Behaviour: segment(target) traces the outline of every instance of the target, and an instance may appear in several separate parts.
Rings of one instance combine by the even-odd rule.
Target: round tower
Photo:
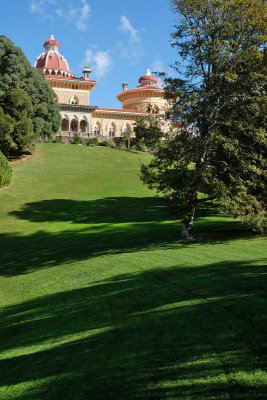
[[[140,111],[145,112],[150,112],[154,114],[163,114],[169,106],[168,101],[164,97],[164,90],[157,85],[158,82],[156,77],[151,74],[150,69],[147,70],[146,74],[140,77],[139,80],[140,85],[133,89],[128,89],[128,86],[123,85],[123,91],[119,93],[117,97],[119,101],[121,101],[123,105],[123,109],[128,110]]]

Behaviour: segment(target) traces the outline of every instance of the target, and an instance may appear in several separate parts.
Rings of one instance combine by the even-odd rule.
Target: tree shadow
[[[217,244],[229,240],[254,236],[254,234],[245,228],[237,221],[199,219],[195,225],[195,241],[187,243],[180,240],[181,223],[171,214],[165,202],[160,199],[150,198],[124,198],[110,198],[87,201],[56,199],[24,204],[23,209],[9,213],[19,218],[39,224],[47,222],[52,223],[69,222],[73,225],[73,229],[65,229],[60,226],[60,231],[51,232],[40,230],[30,235],[24,236],[18,233],[0,235],[0,266],[0,274],[4,276],[11,276],[74,261],[88,259],[108,254],[114,254],[161,248],[167,249],[174,246],[181,248],[199,243]]]
[[[1,341],[0,381],[9,395],[9,386],[21,384],[24,390],[12,392],[12,400],[57,400],[61,399],[128,400],[176,399],[221,400],[237,399],[256,400],[265,399],[264,381],[260,372],[264,368],[263,349],[266,328],[263,317],[265,306],[263,298],[265,292],[264,265],[255,266],[250,261],[216,263],[192,268],[176,266],[167,269],[163,267],[135,274],[124,274],[100,281],[92,282],[84,288],[48,295],[17,305],[5,308],[2,314]]]
[[[177,219],[169,211],[166,202],[162,199],[150,197],[107,197],[107,198],[85,201],[80,200],[60,199],[44,200],[37,202],[26,203],[20,210],[10,212],[10,215],[13,215],[20,219],[34,222],[59,221],[69,221],[76,224],[124,223],[133,222],[144,222],[163,221],[167,219]]]

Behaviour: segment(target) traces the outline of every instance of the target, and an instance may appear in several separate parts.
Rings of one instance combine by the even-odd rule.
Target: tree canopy
[[[267,29],[267,4],[260,0],[171,0],[172,6],[179,19],[173,34],[173,46],[177,49],[180,59],[175,63],[174,68],[179,77],[165,77],[165,89],[166,97],[173,100],[173,118],[182,124],[182,130],[161,148],[152,162],[142,168],[142,178],[145,183],[163,193],[181,206],[183,212],[184,236],[190,238],[197,204],[200,200],[199,191],[206,192],[206,198],[220,200],[221,207],[225,212],[251,225],[255,230],[263,231],[266,226],[266,211],[264,207],[266,176],[267,77],[266,72],[267,53],[265,48]]]
[[[14,89],[19,89],[24,91],[24,101],[28,97],[31,102],[29,117],[32,121],[33,127],[35,133],[44,137],[48,137],[58,130],[60,125],[60,115],[58,107],[55,101],[55,94],[45,80],[44,76],[42,71],[31,67],[31,66],[21,49],[13,44],[7,37],[2,35],[0,38],[0,100],[2,107],[4,113],[8,113],[11,117],[15,110],[5,109],[4,102],[5,96],[15,96],[9,93]],[[2,123],[6,124],[9,117],[5,116],[5,123],[2,116]],[[22,92],[20,92],[20,98],[23,97]],[[29,129],[31,130],[30,124],[28,124]],[[12,105],[11,101],[8,107]]]

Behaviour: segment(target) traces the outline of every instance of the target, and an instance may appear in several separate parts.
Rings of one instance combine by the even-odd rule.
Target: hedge
[[[1,151],[0,152],[0,187],[2,187],[10,184],[12,176],[12,168],[5,156],[3,155]]]

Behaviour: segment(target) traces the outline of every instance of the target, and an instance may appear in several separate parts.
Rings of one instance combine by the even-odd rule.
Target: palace
[[[122,109],[113,109],[98,107],[90,105],[90,94],[96,85],[96,81],[90,79],[91,69],[86,65],[83,71],[83,77],[77,78],[69,68],[68,62],[59,52],[60,45],[51,34],[50,39],[45,41],[44,46],[45,50],[36,60],[35,67],[43,70],[46,79],[56,94],[56,100],[59,104],[60,112],[62,120],[60,130],[57,135],[67,138],[73,136],[76,131],[83,138],[97,137],[101,140],[117,138],[121,137],[124,131],[130,129],[133,133],[133,126],[136,120],[141,119],[148,120],[151,116],[161,118],[170,107],[169,103],[164,98],[164,90],[157,85],[157,78],[151,74],[149,68],[145,75],[140,77],[139,81],[140,85],[132,89],[128,89],[128,85],[125,81],[122,85],[123,90],[117,96],[118,100],[122,102]],[[163,122],[163,129],[168,129],[167,124]]]

